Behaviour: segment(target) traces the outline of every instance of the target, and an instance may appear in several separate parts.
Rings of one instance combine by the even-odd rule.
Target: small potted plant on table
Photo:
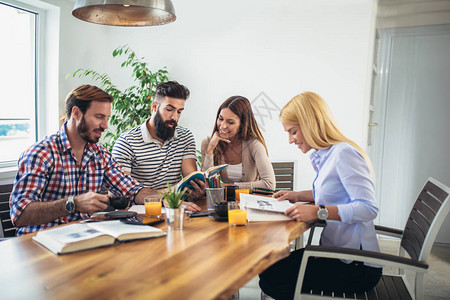
[[[184,213],[185,208],[183,205],[183,196],[186,190],[178,191],[176,187],[169,184],[166,185],[168,186],[167,191],[161,192],[161,196],[163,200],[165,208],[167,222],[170,229],[183,229]]]

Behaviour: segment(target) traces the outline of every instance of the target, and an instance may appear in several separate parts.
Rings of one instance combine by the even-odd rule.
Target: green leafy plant
[[[114,99],[112,104],[113,110],[109,122],[116,129],[112,132],[109,128],[103,138],[103,145],[111,151],[114,144],[120,134],[129,130],[143,123],[147,118],[151,116],[151,106],[157,85],[162,82],[168,81],[168,71],[164,69],[160,69],[153,73],[148,67],[148,63],[144,61],[144,58],[138,58],[133,50],[130,49],[128,45],[124,45],[115,49],[112,53],[113,57],[125,56],[125,60],[121,64],[121,68],[132,68],[132,76],[135,84],[122,91],[115,85],[111,81],[110,76],[106,74],[101,74],[91,69],[85,69],[81,68],[77,70],[72,74],[68,74],[66,78],[70,76],[79,78],[84,77],[89,77],[95,81],[100,83],[100,87],[111,95]]]
[[[169,205],[168,206],[175,209],[180,207],[183,202],[183,196],[185,196],[186,190],[178,191],[176,187],[177,186],[171,186],[168,182],[167,187],[167,191],[160,193],[161,196],[164,201],[165,206]]]
[[[196,161],[198,169],[200,169],[201,171],[202,157],[201,152],[200,150],[196,150],[196,155],[197,161]]]

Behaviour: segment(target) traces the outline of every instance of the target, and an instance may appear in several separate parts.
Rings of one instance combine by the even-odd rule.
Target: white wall
[[[329,103],[343,132],[360,144],[365,145],[368,98],[367,94],[374,4],[372,0],[304,0],[300,1],[282,0],[223,1],[197,0],[187,1],[173,0],[178,18],[174,23],[157,27],[125,28],[99,25],[83,22],[70,15],[73,3],[63,0],[48,0],[61,5],[60,68],[60,101],[62,114],[64,98],[71,89],[85,81],[64,78],[79,67],[90,67],[100,72],[108,72],[120,87],[126,87],[130,74],[121,69],[119,59],[113,59],[111,53],[116,47],[127,44],[156,68],[166,66],[171,78],[189,87],[191,91],[191,97],[188,101],[180,123],[193,131],[199,148],[201,140],[210,134],[218,106],[229,96],[238,94],[246,96],[251,102],[263,91],[279,109],[295,95],[306,90],[316,91]],[[297,189],[310,187],[314,176],[308,157],[289,144],[280,124],[277,111],[271,117],[265,119],[264,133],[268,146],[271,160],[297,160]],[[262,100],[258,99],[253,107],[260,105]]]

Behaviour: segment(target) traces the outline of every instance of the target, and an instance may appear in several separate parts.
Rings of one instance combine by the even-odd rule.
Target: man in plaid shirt
[[[123,172],[122,168],[105,148],[98,143],[103,131],[108,128],[108,119],[111,114],[111,105],[113,98],[99,87],[84,85],[73,90],[66,98],[66,108],[67,120],[56,134],[47,137],[32,146],[21,155],[18,166],[18,170],[10,200],[10,210],[12,222],[17,228],[17,236],[65,223],[89,217],[93,213],[106,210],[109,202],[108,195],[99,194],[102,188],[109,190],[113,195],[129,195],[134,203],[143,204],[145,197],[157,192],[141,185],[131,177]],[[200,211],[199,207],[192,203],[187,203],[187,210]]]

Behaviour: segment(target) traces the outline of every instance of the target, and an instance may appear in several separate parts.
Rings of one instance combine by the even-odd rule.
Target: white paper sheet
[[[240,193],[240,203],[241,209],[247,209],[247,218],[249,222],[258,221],[288,221],[292,219],[283,213],[285,212],[276,212],[249,208],[252,207],[258,207],[257,201],[266,201],[270,200],[273,201],[271,198],[267,197]]]
[[[139,214],[145,214],[145,205],[133,205],[129,210],[129,211],[133,211],[138,213]],[[161,213],[165,213],[165,208],[163,207],[162,206]]]

